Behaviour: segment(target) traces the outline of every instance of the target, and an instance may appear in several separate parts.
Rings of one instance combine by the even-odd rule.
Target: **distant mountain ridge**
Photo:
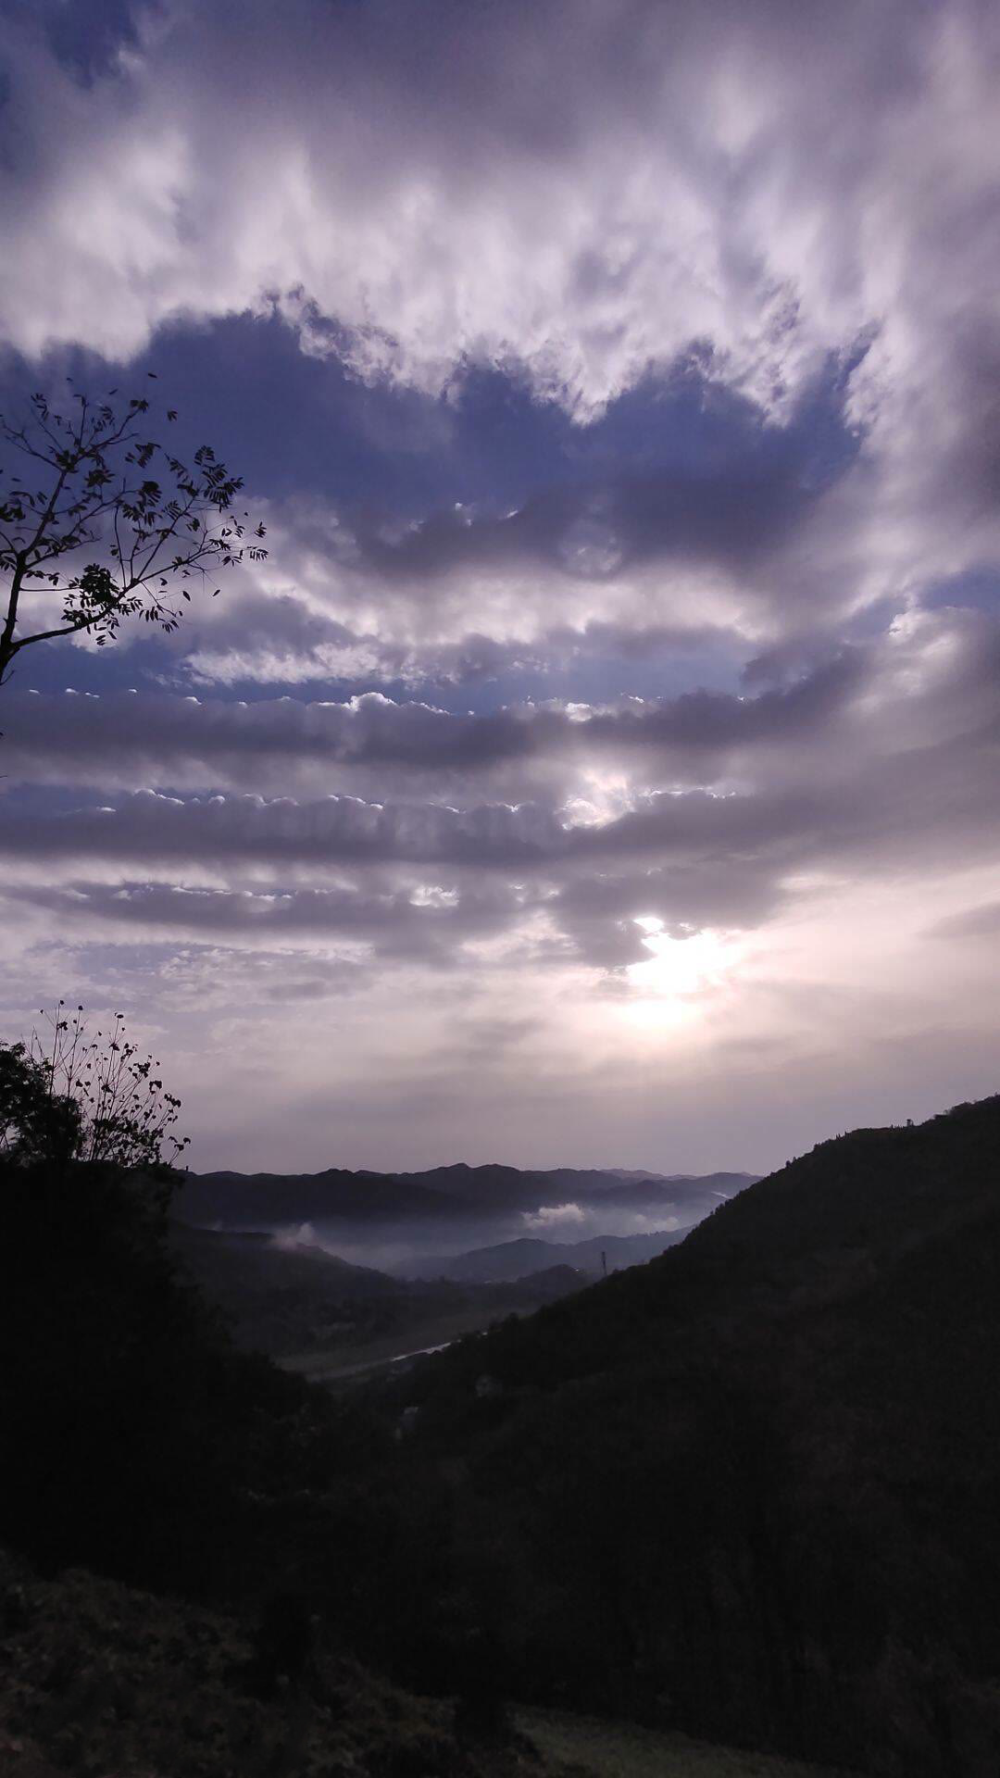
[[[177,1212],[185,1221],[199,1223],[221,1222],[232,1227],[251,1227],[338,1217],[363,1220],[395,1219],[454,1214],[455,1202],[443,1193],[392,1176],[332,1168],[315,1174],[234,1173],[187,1174],[178,1196]]]
[[[557,1264],[573,1266],[586,1276],[581,1282],[600,1276],[606,1259],[608,1272],[646,1263],[686,1237],[690,1230],[680,1229],[627,1236],[599,1235],[577,1242],[557,1242],[539,1237],[524,1237],[452,1256],[422,1257],[395,1269],[403,1276],[431,1279],[439,1277],[458,1282],[501,1282],[538,1274]]]
[[[892,1778],[995,1778],[1000,1737],[1000,1540],[994,1503],[1000,1494],[1000,1095],[912,1126],[858,1130],[822,1144],[726,1203],[662,1256],[432,1360],[405,1388],[420,1413],[413,1460],[462,1479],[456,1522],[486,1514],[521,1614],[508,1654],[521,1686],[556,1674],[561,1696],[587,1709],[664,1710],[691,1735],[781,1750]],[[485,1372],[495,1384],[487,1416],[474,1387]]]
[[[572,1169],[525,1170],[496,1163],[475,1167],[458,1163],[420,1172],[382,1173],[333,1168],[315,1173],[282,1174],[224,1171],[187,1175],[178,1200],[178,1214],[187,1222],[248,1228],[331,1219],[382,1222],[484,1213],[530,1212],[571,1202],[592,1207],[632,1208],[641,1213],[658,1212],[690,1225],[721,1201],[739,1193],[758,1176],[741,1172],[718,1172],[703,1176],[661,1176],[608,1169]]]

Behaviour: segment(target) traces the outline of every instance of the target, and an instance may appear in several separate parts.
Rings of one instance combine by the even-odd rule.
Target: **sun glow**
[[[726,934],[706,928],[678,938],[668,933],[659,917],[643,916],[634,922],[644,932],[643,942],[651,957],[628,967],[626,975],[634,996],[629,1006],[629,1018],[644,1027],[683,1022],[695,1017],[704,1001],[725,989],[742,954],[739,946]]]

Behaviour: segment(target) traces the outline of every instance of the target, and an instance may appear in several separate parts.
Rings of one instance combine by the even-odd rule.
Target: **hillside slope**
[[[371,1675],[317,1634],[295,1635],[296,1623],[254,1625],[174,1599],[158,1598],[78,1570],[44,1581],[0,1547],[0,1766],[6,1778],[58,1778],[59,1773],[138,1778],[233,1778],[415,1778],[546,1778],[573,1777],[556,1759],[545,1759],[521,1736],[496,1744],[463,1742],[447,1705],[410,1697]]]
[[[685,1229],[627,1236],[600,1235],[581,1241],[562,1243],[535,1237],[524,1237],[453,1256],[415,1256],[411,1261],[399,1264],[397,1270],[401,1276],[485,1282],[526,1277],[557,1264],[573,1266],[588,1277],[580,1282],[589,1282],[602,1274],[604,1260],[609,1271],[642,1264],[686,1237]]]
[[[524,1314],[577,1289],[587,1280],[569,1264],[559,1266],[560,1249],[553,1247],[545,1265],[486,1284],[452,1281],[437,1275],[415,1282],[349,1263],[320,1247],[299,1243],[282,1244],[264,1232],[203,1230],[172,1220],[168,1245],[184,1276],[196,1284],[207,1302],[222,1312],[228,1330],[237,1347],[291,1363],[304,1374],[330,1374],[339,1367],[354,1368],[373,1357],[391,1358],[401,1351],[439,1344],[510,1314]]]
[[[1000,1495],[1000,1098],[904,1129],[861,1131],[825,1144],[739,1196],[660,1258],[429,1363],[406,1387],[420,1414],[411,1463],[462,1477],[452,1511],[490,1523],[493,1555],[519,1613],[506,1629],[505,1655],[515,1689],[654,1716],[695,1732],[898,1774],[993,1778],[1000,1762],[1000,1541],[994,1506]],[[486,1372],[496,1383],[488,1401],[478,1400],[474,1383]]]

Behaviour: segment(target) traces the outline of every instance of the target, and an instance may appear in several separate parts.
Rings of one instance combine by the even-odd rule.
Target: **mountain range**
[[[531,1172],[496,1164],[475,1167],[459,1164],[418,1173],[385,1175],[332,1168],[316,1174],[187,1174],[173,1206],[173,1247],[211,1301],[224,1310],[238,1343],[323,1374],[443,1343],[510,1313],[523,1314],[595,1280],[604,1270],[644,1262],[670,1245],[720,1203],[751,1182],[744,1173],[669,1177],[564,1168]]]
[[[298,1222],[387,1222],[534,1212],[571,1203],[610,1213],[661,1214],[689,1227],[718,1203],[744,1189],[756,1175],[724,1171],[704,1176],[634,1174],[620,1171],[571,1169],[527,1170],[496,1164],[472,1167],[461,1163],[416,1173],[382,1173],[332,1168],[312,1174],[241,1173],[228,1171],[186,1175],[177,1210],[184,1220],[205,1226],[272,1227]]]
[[[387,1278],[292,1236],[171,1224],[163,1184],[104,1166],[2,1165],[5,1240],[0,1245],[0,1417],[11,1459],[0,1467],[0,1530],[14,1551],[56,1582],[14,1572],[0,1590],[0,1749],[26,1743],[31,1771],[81,1768],[80,1713],[102,1738],[102,1769],[132,1770],[121,1749],[170,1715],[191,1745],[169,1767],[224,1778],[246,1754],[258,1699],[275,1738],[252,1769],[300,1770],[302,1724],[311,1711],[320,1740],[346,1718],[327,1663],[345,1650],[419,1696],[460,1697],[455,1720],[502,1728],[505,1704],[631,1723],[891,1778],[996,1778],[1000,1756],[1000,1292],[1000,1097],[910,1127],[856,1131],[819,1147],[723,1203],[658,1257],[583,1288],[593,1273],[562,1265],[511,1283]],[[378,1722],[363,1731],[371,1760],[333,1760],[338,1770],[490,1777],[539,1770],[514,1737],[497,1748],[506,1768],[438,1741],[387,1755]],[[318,1363],[291,1365],[235,1349],[204,1295],[244,1316],[239,1340],[286,1354],[305,1331]],[[212,1697],[194,1703],[182,1651],[222,1636],[245,1653],[221,1652]],[[174,1622],[151,1658],[162,1611],[148,1590],[232,1614],[189,1633]],[[452,1329],[399,1346],[400,1309],[422,1296],[452,1317]],[[331,1310],[340,1340],[369,1348],[325,1388],[309,1387],[300,1374],[325,1377]],[[761,1770],[684,1745],[675,1747],[678,1769]],[[86,1566],[142,1591],[109,1596],[79,1573]],[[470,1266],[497,1267],[504,1256],[468,1248]],[[409,1367],[387,1368],[384,1357],[406,1350]]]
[[[726,1202],[660,1257],[442,1354],[392,1386],[415,1426],[403,1456],[428,1492],[428,1521],[488,1525],[492,1565],[484,1598],[518,1602],[496,1618],[497,1660],[512,1691],[677,1724],[691,1733],[906,1778],[992,1778],[1000,1759],[1000,1540],[994,1503],[1000,1496],[1000,1097],[958,1107],[917,1127],[859,1130],[822,1145]],[[440,1578],[444,1599],[465,1562]],[[429,1658],[433,1612],[427,1611],[423,1653]]]
[[[529,1313],[591,1281],[584,1271],[562,1257],[564,1250],[553,1244],[537,1243],[547,1251],[541,1263],[493,1270],[489,1276],[474,1266],[447,1276],[437,1267],[423,1277],[394,1277],[373,1268],[349,1263],[320,1246],[277,1239],[267,1231],[202,1229],[173,1220],[170,1226],[170,1248],[183,1273],[224,1316],[232,1339],[244,1350],[261,1352],[307,1374],[354,1374],[406,1351],[442,1344],[508,1315]]]
[[[576,1268],[583,1282],[590,1282],[607,1272],[645,1263],[686,1237],[686,1229],[627,1236],[598,1235],[582,1241],[556,1242],[536,1237],[524,1237],[453,1256],[414,1257],[395,1268],[402,1276],[414,1278],[443,1278],[456,1281],[485,1282],[520,1279],[544,1271],[557,1263]]]

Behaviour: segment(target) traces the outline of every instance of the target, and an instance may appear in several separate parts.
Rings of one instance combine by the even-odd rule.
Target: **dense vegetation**
[[[47,1581],[0,1549],[0,1766],[5,1778],[56,1778],[67,1771],[100,1778],[375,1778],[557,1778],[560,1766],[540,1760],[530,1741],[514,1732],[501,1741],[462,1738],[446,1703],[415,1699],[369,1673],[319,1635],[298,1639],[298,1664],[291,1676],[285,1670],[294,1635],[275,1636],[273,1617],[256,1626],[224,1613],[131,1589],[80,1570]]]
[[[201,1299],[178,1277],[166,1243],[166,1204],[146,1179],[113,1168],[86,1165],[5,1167],[2,1180],[4,1238],[0,1248],[0,1418],[10,1459],[0,1470],[0,1510],[3,1533],[49,1568],[80,1561],[144,1585],[176,1585],[205,1593],[223,1577],[251,1528],[250,1496],[267,1494],[272,1476],[294,1486],[308,1477],[308,1452],[323,1433],[325,1402],[260,1359],[235,1353]]]
[[[823,1146],[737,1198],[662,1258],[428,1363],[397,1395],[421,1406],[406,1452],[408,1516],[422,1487],[428,1515],[409,1540],[439,1551],[442,1650],[456,1587],[465,1585],[511,1690],[682,1724],[693,1731],[901,1774],[994,1774],[1000,1753],[1000,1540],[993,1506],[1000,1495],[1000,1311],[1000,1100],[986,1101],[909,1129],[859,1132]],[[423,1670],[432,1663],[433,1624],[419,1645]],[[486,1372],[495,1386],[480,1399],[474,1381]]]
[[[5,1236],[0,1248],[0,1413],[6,1458],[0,1469],[0,1539],[20,1560],[0,1552],[0,1763],[37,1778],[65,1768],[92,1775],[142,1778],[153,1769],[225,1778],[234,1771],[276,1778],[397,1778],[505,1778],[551,1770],[459,1673],[440,1706],[418,1703],[359,1668],[334,1598],[330,1499],[386,1458],[392,1442],[372,1418],[231,1345],[225,1327],[179,1271],[169,1241],[167,1181],[88,1164],[11,1163],[0,1166]],[[321,1586],[310,1575],[313,1548],[326,1550]]]
[[[347,1368],[367,1359],[432,1347],[512,1313],[527,1313],[580,1287],[586,1280],[570,1266],[550,1265],[547,1271],[497,1284],[463,1285],[439,1278],[413,1282],[341,1260],[315,1245],[283,1245],[262,1232],[197,1230],[174,1220],[170,1233],[170,1248],[210,1301],[220,1307],[236,1345],[293,1363],[305,1373],[332,1374],[339,1364]]]
[[[11,1458],[0,1473],[0,1536],[49,1576],[77,1562],[138,1586],[192,1596],[261,1626],[276,1666],[304,1661],[305,1625],[411,1688],[464,1698],[465,1721],[497,1728],[504,1696],[617,1712],[701,1734],[899,1775],[994,1778],[1000,1747],[1000,1538],[993,1509],[1000,1490],[999,1321],[995,1284],[1000,1256],[1000,1101],[991,1100],[905,1130],[859,1132],[824,1146],[743,1194],[661,1258],[461,1344],[398,1380],[333,1398],[236,1349],[179,1271],[169,1243],[166,1196],[142,1176],[106,1166],[9,1158],[3,1168],[4,1240],[0,1247],[0,1413]]]

